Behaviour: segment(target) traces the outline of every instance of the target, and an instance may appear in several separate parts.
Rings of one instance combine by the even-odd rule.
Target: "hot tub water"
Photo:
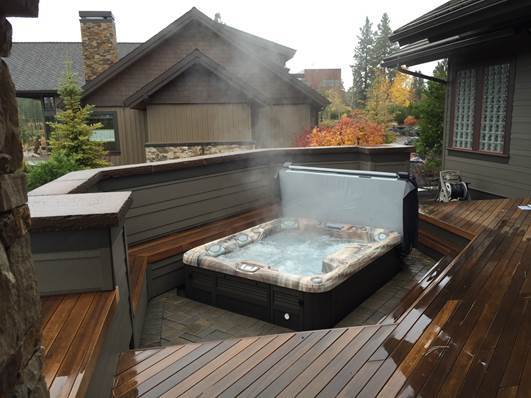
[[[219,259],[233,263],[249,261],[266,264],[279,271],[285,273],[308,276],[322,273],[322,267],[324,258],[349,244],[353,240],[345,240],[315,231],[286,230],[269,235],[262,239],[242,247],[235,251],[218,256]]]

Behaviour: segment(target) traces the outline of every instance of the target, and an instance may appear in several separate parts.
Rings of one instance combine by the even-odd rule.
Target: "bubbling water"
[[[337,251],[353,241],[341,239],[315,231],[288,230],[275,233],[232,252],[221,255],[217,258],[233,263],[249,261],[256,262],[272,267],[283,273],[307,276],[322,273],[322,264],[325,257]]]

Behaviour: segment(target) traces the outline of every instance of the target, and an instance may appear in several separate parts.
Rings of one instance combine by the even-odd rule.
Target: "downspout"
[[[398,66],[396,70],[402,73],[427,80],[433,81],[438,83],[446,85],[448,83],[447,80],[441,79],[433,76],[425,75],[419,72],[414,72],[402,67],[403,66]]]

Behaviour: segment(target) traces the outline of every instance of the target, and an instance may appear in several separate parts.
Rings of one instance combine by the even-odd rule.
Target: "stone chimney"
[[[114,18],[110,11],[79,11],[80,20],[83,52],[85,73],[85,79],[87,82],[93,79],[118,60],[118,56],[116,34]]]

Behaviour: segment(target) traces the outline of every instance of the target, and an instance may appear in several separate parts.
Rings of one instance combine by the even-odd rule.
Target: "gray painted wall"
[[[510,135],[509,159],[490,157],[481,157],[477,155],[457,153],[445,150],[443,156],[443,168],[459,170],[466,181],[471,183],[471,188],[491,194],[512,198],[531,197],[531,55],[528,48],[517,51],[516,64],[515,87],[513,103],[512,124]],[[451,87],[449,84],[446,106],[446,112],[444,138],[447,147],[451,145],[450,139],[451,123]],[[456,64],[451,61],[449,75],[451,76]]]
[[[126,217],[127,238],[130,244],[141,242],[254,209],[266,206],[279,201],[277,174],[278,169],[286,160],[299,164],[326,167],[388,171],[407,171],[409,165],[406,154],[378,154],[370,155],[359,153],[348,153],[338,154],[324,153],[303,157],[291,156],[237,160],[221,164],[212,164],[168,172],[162,172],[154,174],[125,176],[104,180],[99,184],[100,191],[112,191],[127,190],[132,192],[133,203]]]

